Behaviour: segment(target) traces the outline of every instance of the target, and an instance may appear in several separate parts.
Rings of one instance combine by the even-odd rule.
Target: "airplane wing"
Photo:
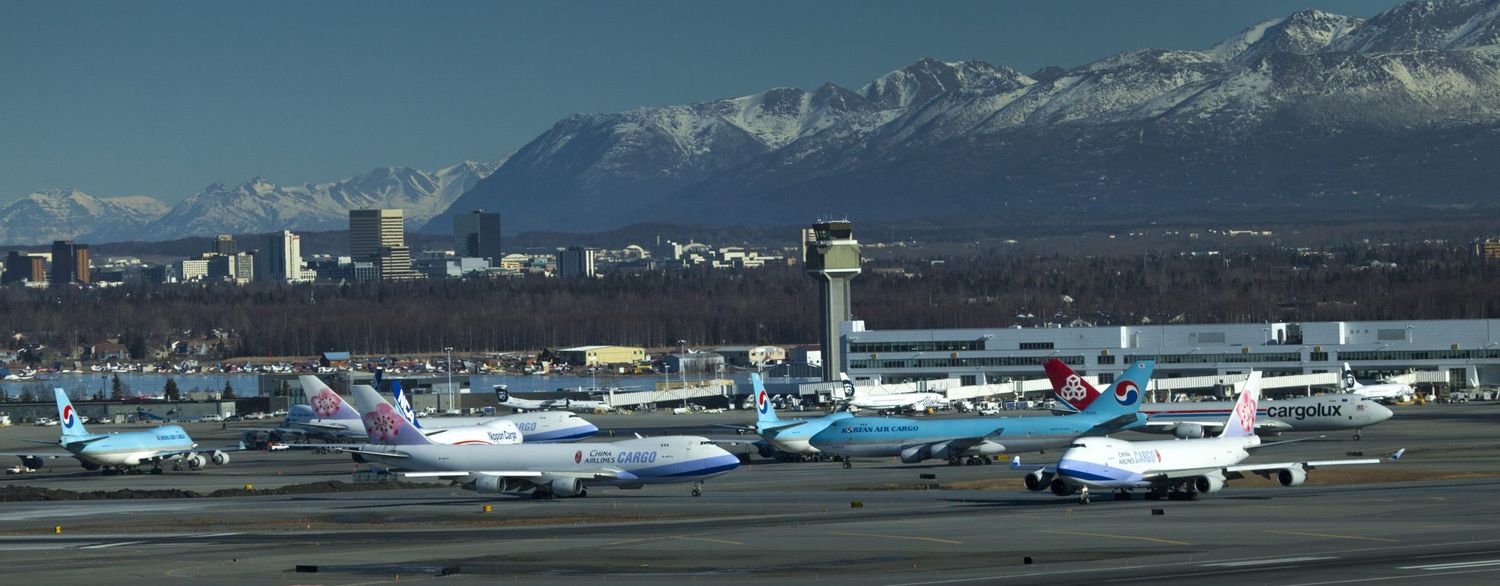
[[[1126,413],[1096,424],[1082,435],[1093,435],[1108,434],[1131,429],[1145,422],[1145,415],[1138,413]]]
[[[1001,427],[984,436],[976,436],[944,439],[935,441],[907,444],[901,446],[903,451],[926,446],[935,450],[946,447],[951,453],[964,451],[984,443],[992,441],[1004,445],[1001,436],[1005,428]]]
[[[1225,478],[1242,478],[1245,473],[1251,473],[1266,477],[1282,470],[1298,468],[1309,470],[1324,467],[1351,465],[1360,465],[1379,464],[1383,460],[1376,458],[1363,459],[1329,460],[1322,461],[1292,462],[1232,466],[1224,468]]]
[[[1146,424],[1136,431],[1155,433],[1173,433],[1181,426],[1197,426],[1201,428],[1205,437],[1210,437],[1218,434],[1222,429],[1225,422],[1221,420],[1209,421],[1187,420],[1173,420],[1168,421],[1158,420],[1148,420]],[[1256,432],[1263,432],[1278,433],[1292,429],[1291,425],[1275,420],[1266,420],[1258,419],[1256,423]]]
[[[604,470],[593,472],[570,472],[526,470],[493,470],[489,471],[448,471],[426,472],[402,472],[400,476],[415,478],[467,477],[477,475],[511,478],[574,478],[586,480],[629,478],[628,473],[616,470]]]

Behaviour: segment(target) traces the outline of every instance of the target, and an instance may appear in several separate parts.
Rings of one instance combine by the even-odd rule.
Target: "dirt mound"
[[[322,481],[261,490],[223,489],[206,494],[180,489],[162,489],[154,490],[122,489],[111,491],[91,491],[83,492],[27,486],[9,485],[0,488],[0,502],[91,500],[114,500],[235,497],[263,495],[289,495],[431,488],[436,485],[429,484],[398,482],[366,483],[349,483],[341,481]]]

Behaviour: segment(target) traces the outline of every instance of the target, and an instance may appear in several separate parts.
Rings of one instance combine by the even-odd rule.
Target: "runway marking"
[[[1175,545],[1192,545],[1188,542],[1167,539],[1150,537],[1084,532],[1079,532],[1055,530],[1047,530],[1043,532],[1049,533],[1065,535],[1097,537],[1144,541]]]
[[[1481,561],[1459,562],[1448,563],[1398,567],[1398,569],[1444,570],[1455,570],[1500,565],[1500,560],[1483,560]]]
[[[1485,568],[1483,569],[1461,570],[1456,571],[1422,574],[1417,575],[1411,574],[1342,580],[1293,584],[1289,586],[1324,586],[1336,584],[1347,584],[1363,582],[1370,582],[1400,580],[1425,579],[1438,576],[1447,576],[1491,572],[1496,571],[1497,568]]]
[[[745,543],[737,541],[705,537],[691,536],[671,536],[672,539],[685,540],[691,540],[708,542],[735,545],[746,545]]]
[[[1394,539],[1380,538],[1357,536],[1334,534],[1306,532],[1275,530],[1262,530],[1266,533],[1275,534],[1341,539],[1394,543],[1399,543],[1399,541]]]
[[[829,535],[864,537],[871,537],[893,539],[923,541],[948,544],[962,544],[961,541],[930,537],[916,536],[907,536],[883,534],[857,533],[830,531]]]
[[[77,549],[100,549],[144,543],[144,541],[127,541],[123,542],[116,542],[90,545],[77,547]]]
[[[1335,556],[1303,556],[1298,557],[1228,562],[1223,562],[1200,564],[1201,567],[1237,567],[1261,565],[1289,563],[1320,560],[1337,559]]]

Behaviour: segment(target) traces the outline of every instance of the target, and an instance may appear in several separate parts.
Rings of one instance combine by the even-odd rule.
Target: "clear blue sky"
[[[333,180],[387,164],[435,168],[467,159],[490,159],[521,146],[565,115],[734,97],[778,86],[812,88],[828,80],[852,89],[925,56],[945,60],[979,59],[1029,72],[1046,65],[1076,66],[1127,48],[1202,48],[1259,21],[1308,7],[1367,17],[1398,3],[1394,0],[1143,0],[932,2],[685,1],[513,2],[410,1],[98,2],[0,0],[0,204],[35,190],[73,186],[97,196],[145,194],[173,202],[214,181],[237,183],[256,175],[283,184]]]

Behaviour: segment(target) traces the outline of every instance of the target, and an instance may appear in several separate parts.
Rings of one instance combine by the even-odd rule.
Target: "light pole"
[[[452,347],[445,347],[444,350],[447,356],[446,363],[445,363],[447,374],[448,393],[450,394],[449,409],[451,410],[455,408],[456,396],[454,392],[452,377]]]

